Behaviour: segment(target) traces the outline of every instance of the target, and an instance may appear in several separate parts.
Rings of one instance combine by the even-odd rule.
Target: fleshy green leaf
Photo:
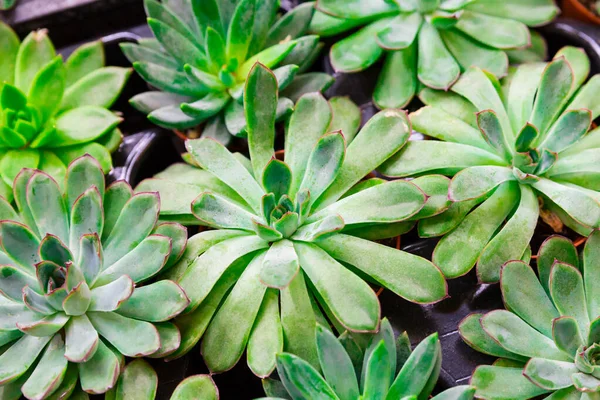
[[[131,69],[115,67],[106,67],[94,71],[84,77],[68,88],[62,100],[61,109],[66,110],[86,105],[108,108],[112,106],[119,96],[125,85],[131,73]]]
[[[289,285],[289,284],[299,271],[299,262],[292,242],[285,239],[274,243],[268,251],[264,260],[260,273],[260,280],[269,287],[282,289]]]
[[[183,311],[189,303],[189,301],[184,291],[175,282],[167,280],[163,280],[141,287],[135,289],[132,295],[125,300],[118,308],[117,312],[122,315],[139,320],[154,322],[160,322],[170,320]],[[157,299],[161,303],[158,305],[152,303]],[[103,287],[95,289],[96,290],[103,289]]]
[[[569,357],[557,348],[552,340],[537,331],[511,312],[503,310],[496,310],[485,315],[481,320],[482,328],[503,347],[508,350],[517,354],[533,357],[538,357],[561,361],[570,361]]]
[[[183,380],[176,388],[171,397],[171,400],[189,400],[197,398],[197,399],[210,400],[218,400],[219,394],[217,387],[210,375],[194,375]]]
[[[30,399],[35,398],[45,398],[53,392],[61,383],[67,370],[68,362],[64,355],[65,349],[65,345],[64,341],[60,335],[54,335],[51,340],[34,370],[32,374],[21,388],[23,395]]]
[[[102,337],[110,342],[121,354],[131,357],[138,357],[151,354],[157,351],[160,347],[160,342],[158,333],[156,329],[152,324],[143,321],[139,321],[121,316],[115,313],[89,312],[86,314],[94,327]],[[134,342],[129,338],[137,338]],[[100,347],[95,354],[98,355]]]
[[[337,400],[338,398],[333,390],[329,385],[310,364],[295,355],[287,353],[282,353],[277,356],[277,367],[280,378],[288,391],[300,398],[313,398]]]
[[[427,86],[436,89],[447,90],[457,80],[460,75],[460,67],[444,44],[438,32],[432,25],[425,21],[422,25],[418,35],[418,77],[421,82]]]
[[[30,33],[23,41],[19,49],[16,60],[15,71],[15,85],[25,93],[28,93],[35,76],[39,71],[55,57],[55,50],[53,45],[48,36],[48,30],[41,29]]]
[[[366,240],[342,234],[337,234],[319,241],[319,246],[337,260],[350,264],[370,276],[383,286],[402,297],[418,303],[432,303],[443,299],[447,293],[446,285],[442,274],[439,269],[430,262],[422,258]]]
[[[248,77],[244,99],[247,125],[249,150],[255,177],[260,180],[264,171],[266,166],[274,155],[275,119],[277,103],[277,82],[273,73],[258,63],[251,71]]]

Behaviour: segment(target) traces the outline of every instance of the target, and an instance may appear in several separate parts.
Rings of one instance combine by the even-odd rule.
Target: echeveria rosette
[[[267,379],[262,382],[268,399],[310,400],[315,399],[347,400],[368,399],[374,398],[390,400],[403,399],[428,399],[437,382],[440,373],[442,356],[440,344],[437,333],[425,338],[412,352],[408,336],[405,332],[396,339],[391,326],[387,320],[383,318],[380,330],[377,334],[355,339],[346,332],[338,338],[326,328],[318,324],[316,332],[316,344],[319,362],[317,369],[308,362],[293,354],[283,353],[277,355],[277,372],[281,380]],[[435,396],[431,400],[472,400],[476,389],[468,386],[457,386]]]
[[[148,21],[156,40],[143,40],[138,44],[122,44],[122,49],[140,75],[151,85],[160,90],[143,93],[132,98],[130,103],[140,111],[146,113],[152,122],[163,127],[180,130],[194,128],[204,122],[203,134],[225,143],[231,139],[231,135],[246,136],[246,126],[243,107],[243,92],[248,72],[257,61],[275,70],[281,92],[276,118],[281,119],[292,110],[294,102],[304,93],[325,90],[333,81],[333,77],[323,73],[302,73],[311,66],[321,49],[318,36],[305,34],[314,11],[313,3],[303,4],[278,19],[279,2],[275,0],[237,0],[170,1],[144,0]]]
[[[454,176],[449,186],[448,196],[452,203],[446,212],[419,222],[418,230],[421,237],[443,236],[435,249],[432,260],[449,279],[466,274],[476,263],[478,278],[484,282],[498,282],[502,264],[513,259],[527,259],[530,254],[529,243],[537,225],[540,214],[538,197],[542,199],[544,209],[552,212],[567,226],[585,236],[600,225],[600,177],[597,160],[600,153],[600,130],[588,131],[592,122],[600,113],[600,101],[598,95],[600,77],[596,75],[583,85],[589,73],[589,60],[581,49],[564,47],[552,62],[524,64],[512,70],[502,84],[479,68],[470,68],[448,92],[438,92],[424,89],[420,98],[429,105],[411,114],[411,122],[416,130],[438,140],[411,142],[379,170],[385,175],[399,177],[428,176],[433,173]]]
[[[589,236],[581,258],[572,242],[564,237],[554,236],[547,239],[540,248],[537,259],[537,275],[533,268],[520,261],[510,261],[503,266],[500,283],[506,310],[497,310],[484,314],[472,314],[461,322],[459,329],[464,340],[475,350],[501,358],[492,366],[481,366],[474,372],[471,382],[477,389],[477,397],[485,399],[527,399],[547,394],[546,399],[574,399],[589,400],[600,398],[600,231],[595,231]]]
[[[17,400],[22,394],[29,399],[66,398],[81,390],[94,394],[106,392],[114,386],[124,363],[124,357],[164,357],[179,348],[180,336],[178,328],[168,321],[186,308],[190,301],[179,285],[167,279],[145,284],[153,276],[175,264],[184,251],[187,240],[186,228],[176,223],[157,224],[160,200],[156,193],[139,193],[134,195],[130,186],[121,180],[105,188],[104,175],[97,161],[87,155],[73,161],[67,171],[64,194],[50,176],[38,170],[24,169],[15,180],[14,190],[16,210],[4,199],[0,198],[0,234],[2,238],[0,276],[0,398]]]
[[[441,273],[430,261],[356,236],[377,230],[380,225],[398,223],[415,216],[425,208],[426,197],[421,189],[411,182],[371,180],[356,184],[406,143],[411,131],[405,112],[390,109],[375,115],[347,146],[341,131],[327,133],[332,121],[332,109],[319,93],[307,94],[299,100],[290,118],[286,134],[285,162],[274,158],[275,119],[277,103],[277,80],[265,66],[257,65],[249,75],[245,101],[250,159],[230,153],[224,146],[209,138],[186,141],[191,158],[202,168],[181,164],[153,179],[142,182],[137,190],[156,190],[162,195],[161,218],[215,228],[193,236],[182,259],[168,274],[179,282],[190,298],[189,314],[178,317],[176,321],[182,332],[182,347],[173,357],[185,354],[204,336],[201,351],[210,372],[221,372],[232,368],[247,348],[248,365],[257,376],[266,377],[275,369],[275,354],[284,350],[317,364],[317,353],[313,338],[316,322],[333,323],[338,331],[375,332],[379,327],[380,306],[376,294],[365,280],[384,287],[413,302],[433,303],[446,297],[447,289]],[[333,119],[350,130],[338,113]]]
[[[98,41],[81,46],[64,63],[61,56],[56,55],[54,47],[44,29],[30,33],[22,43],[8,25],[0,23],[0,40],[2,44],[2,56],[0,63],[0,195],[11,201],[13,181],[22,168],[37,168],[49,174],[62,184],[68,164],[74,159],[87,153],[93,155],[100,163],[105,173],[113,168],[110,153],[118,149],[122,136],[117,126],[122,119],[109,110],[120,94],[130,74],[130,68],[104,67],[104,52],[102,43]]]
[[[530,32],[528,26],[539,26],[549,22],[560,12],[553,0],[511,0],[500,4],[495,0],[318,0],[310,30],[322,36],[336,35],[360,27],[358,31],[334,44],[331,49],[330,58],[333,68],[341,72],[357,72],[366,69],[385,56],[385,61],[372,97],[379,108],[394,108],[407,106],[422,85],[434,89],[447,90],[459,77],[461,72],[472,66],[477,66],[499,77],[507,75],[509,62],[506,51],[533,46],[526,54],[515,54],[515,62],[544,55],[545,45],[541,37]]]

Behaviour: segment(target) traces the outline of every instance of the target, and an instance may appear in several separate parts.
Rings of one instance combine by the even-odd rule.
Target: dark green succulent
[[[338,338],[327,328],[318,324],[316,334],[318,364],[314,365],[293,354],[283,353],[277,355],[277,371],[281,381],[270,379],[263,380],[263,386],[268,397],[263,400],[287,399],[292,400],[359,400],[364,399],[407,400],[428,399],[437,382],[440,373],[442,356],[440,342],[436,333],[424,339],[412,352],[408,336],[405,332],[396,339],[390,323],[385,318],[381,321],[379,333],[372,335],[352,335],[346,332]],[[472,400],[476,388],[468,386],[457,386],[435,396],[431,400]]]
[[[322,36],[336,35],[360,27],[358,31],[334,44],[330,53],[330,60],[335,70],[342,72],[357,72],[368,68],[385,55],[385,62],[373,95],[374,103],[381,108],[401,108],[409,103],[421,85],[434,89],[447,90],[459,77],[461,72],[472,66],[480,67],[499,77],[507,75],[509,62],[506,53],[511,49],[525,48],[533,45],[531,51],[526,52],[520,51],[513,54],[514,61],[536,58],[541,59],[546,50],[542,37],[529,31],[528,26],[539,26],[549,22],[560,12],[553,0],[507,0],[500,3],[496,0],[318,0],[310,30]]]
[[[544,395],[546,399],[592,400],[600,398],[600,231],[595,231],[589,236],[581,258],[572,242],[564,237],[554,236],[546,240],[540,248],[537,259],[537,275],[533,268],[520,261],[511,261],[503,266],[500,283],[504,302],[508,310],[497,310],[484,314],[472,314],[461,322],[459,329],[464,340],[475,350],[501,358],[492,366],[481,366],[474,372],[471,382],[477,389],[477,397],[485,399],[528,399]]]
[[[447,93],[423,89],[421,100],[429,105],[409,115],[414,128],[435,140],[412,141],[379,169],[384,175],[398,177],[453,176],[448,192],[448,209],[441,214],[419,221],[418,230],[421,237],[442,237],[435,249],[432,260],[449,279],[467,274],[476,263],[478,278],[484,282],[498,282],[501,267],[506,261],[518,259],[528,260],[531,253],[529,243],[537,226],[540,215],[560,223],[556,230],[561,230],[563,224],[585,236],[600,226],[600,129],[590,130],[592,121],[600,114],[600,74],[588,78],[591,64],[584,50],[572,47],[563,47],[550,63],[527,63],[511,70],[510,75],[500,83],[488,73],[476,67],[471,67]]]
[[[131,104],[140,111],[146,113],[151,121],[163,127],[181,130],[194,128],[205,122],[203,133],[222,142],[230,141],[230,135],[245,136],[246,132],[243,104],[245,82],[249,71],[257,61],[275,70],[281,92],[277,110],[277,118],[281,119],[291,111],[293,104],[303,93],[323,90],[333,82],[333,78],[323,73],[303,73],[311,66],[322,47],[317,36],[305,34],[314,11],[313,3],[305,3],[278,19],[279,0],[221,0],[183,1],[165,0],[161,3],[156,0],[145,0],[148,22],[157,40],[144,40],[137,44],[123,44],[122,49],[140,75],[151,85],[160,90],[143,93],[131,99]]]
[[[187,240],[186,228],[176,223],[157,224],[160,200],[156,193],[134,193],[129,185],[120,180],[105,189],[104,175],[97,161],[87,155],[72,162],[67,170],[64,193],[50,176],[38,170],[23,169],[15,179],[14,194],[17,207],[13,208],[4,198],[0,198],[0,235],[2,239],[0,254],[0,399],[15,400],[23,395],[29,399],[59,399],[104,393],[114,386],[124,365],[124,357],[164,357],[178,349],[181,337],[178,328],[168,321],[186,308],[190,301],[180,286],[169,280],[148,281],[158,273],[174,265],[183,253]]]
[[[185,354],[202,338],[202,355],[211,372],[224,372],[236,364],[247,347],[248,366],[259,376],[268,376],[275,367],[275,354],[284,350],[312,361],[318,357],[313,339],[316,320],[325,324],[328,318],[340,331],[373,332],[379,328],[380,306],[374,290],[365,280],[384,287],[413,302],[432,303],[447,297],[447,288],[441,273],[432,263],[420,257],[368,240],[394,235],[412,219],[436,209],[437,196],[427,197],[418,183],[363,178],[407,143],[411,130],[404,111],[386,110],[374,116],[358,133],[357,108],[338,99],[333,107],[318,93],[307,94],[298,101],[287,126],[284,162],[277,159],[274,151],[277,84],[275,75],[258,63],[249,75],[245,101],[250,159],[232,152],[211,138],[188,140],[186,145],[191,157],[200,168],[184,164],[174,165],[155,178],[142,182],[136,190],[157,191],[162,195],[161,218],[213,228],[193,236],[182,260],[167,274],[179,282],[192,300],[187,313],[176,320],[182,330],[183,344],[175,356]],[[446,199],[447,181],[442,196]]]
[[[117,150],[122,138],[121,132],[116,127],[123,120],[109,109],[118,97],[131,73],[130,68],[104,67],[104,52],[102,43],[98,41],[81,46],[63,63],[62,57],[56,55],[54,47],[45,30],[33,31],[22,42],[7,24],[0,23],[0,41],[2,45],[2,56],[0,63],[0,194],[11,202],[13,181],[22,168],[39,169],[49,174],[62,184],[68,164],[76,158],[88,153],[93,155],[100,163],[105,173],[112,168],[111,152]]]

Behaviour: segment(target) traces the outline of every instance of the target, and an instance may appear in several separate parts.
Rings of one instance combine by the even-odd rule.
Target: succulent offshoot
[[[521,261],[512,261],[504,265],[500,282],[503,298],[508,310],[498,310],[483,314],[472,314],[460,323],[459,330],[465,342],[478,351],[501,358],[492,366],[481,366],[474,372],[471,382],[477,389],[477,397],[485,399],[511,398],[526,399],[542,396],[547,399],[593,399],[600,396],[600,287],[599,283],[600,231],[595,231],[587,239],[581,258],[572,242],[564,237],[554,236],[544,242],[538,253],[536,270]]]
[[[50,176],[39,170],[23,169],[15,179],[14,192],[16,208],[0,196],[0,233],[2,240],[0,255],[0,396],[5,400],[19,399],[22,395],[29,399],[49,399],[105,393],[115,386],[124,367],[124,357],[164,357],[179,348],[180,336],[178,328],[168,321],[186,308],[190,301],[180,286],[169,280],[158,280],[148,283],[151,278],[175,264],[183,252],[187,241],[186,228],[174,223],[157,224],[160,199],[156,193],[134,194],[130,186],[121,180],[105,188],[103,171],[97,161],[88,154],[72,162],[67,171],[63,191]],[[130,369],[140,375],[139,383],[155,379],[155,373],[144,363]]]
[[[312,64],[323,46],[316,35],[305,35],[314,11],[312,3],[303,4],[278,18],[279,1],[273,0],[247,0],[231,1],[209,0],[190,2],[160,2],[156,0],[144,0],[149,25],[156,39],[142,39],[139,44],[125,43],[120,46],[139,74],[158,91],[145,92],[132,98],[130,103],[138,110],[146,114],[151,121],[165,128],[180,130],[197,129],[198,125],[203,124],[203,135],[227,144],[232,136],[247,137],[243,105],[244,88],[248,73],[257,61],[275,70],[281,92],[276,119],[281,120],[291,112],[294,103],[303,93],[325,90],[334,80],[327,73],[305,72]]]
[[[386,58],[373,95],[374,103],[380,108],[402,108],[410,102],[421,86],[447,91],[464,71],[473,66],[483,69],[500,78],[508,74],[509,56],[513,62],[519,62],[545,59],[546,47],[542,37],[528,28],[543,25],[549,22],[560,12],[553,0],[524,0],[501,6],[493,0],[320,0],[316,4],[317,10],[310,25],[310,31],[323,36],[333,36],[360,28],[356,32],[334,44],[331,49],[330,58],[332,65],[337,71],[349,73],[365,70],[381,59]]]
[[[583,236],[587,236],[600,226],[600,175],[596,166],[599,153],[600,129],[590,130],[591,123],[600,113],[598,92],[600,76],[596,75],[587,80],[590,66],[588,57],[581,48],[563,47],[550,63],[528,63],[517,67],[501,82],[487,72],[475,67],[466,71],[448,93],[425,89],[419,95],[427,106],[413,113],[410,117],[415,129],[436,140],[412,142],[379,169],[384,175],[397,177],[428,176],[440,174],[452,176],[448,193],[451,204],[444,213],[419,221],[418,230],[421,237],[443,236],[435,248],[432,260],[449,279],[467,274],[477,264],[477,277],[484,282],[497,282],[500,278],[500,268],[506,261],[522,259],[527,262],[531,253],[529,244],[538,223],[540,197],[544,206],[567,226]]]
[[[369,336],[355,337],[347,332],[337,337],[327,328],[319,325],[316,331],[316,340],[319,363],[316,367],[294,354],[282,353],[277,355],[277,370],[280,380],[270,379],[263,380],[263,387],[267,396],[264,400],[286,399],[293,400],[334,399],[352,400],[374,398],[391,400],[400,399],[428,399],[436,384],[441,370],[441,348],[437,333],[431,335],[420,342],[413,351],[406,331],[396,339],[390,323],[383,318],[379,333]],[[432,397],[432,400],[472,400],[475,393],[475,387],[464,385],[452,388]]]
[[[96,157],[106,174],[112,167],[111,152],[116,151],[123,137],[117,127],[122,119],[109,110],[118,97],[131,73],[130,68],[104,67],[104,50],[101,42],[94,42],[79,47],[64,63],[61,56],[57,55],[45,29],[30,33],[22,43],[8,25],[0,22],[0,39],[4,45],[0,66],[0,195],[11,201],[13,181],[22,168],[39,169],[49,174],[62,184],[69,163],[76,158],[88,153]]]
[[[277,78],[265,66],[257,64],[249,74],[244,101],[248,129],[249,159],[208,138],[186,141],[189,157],[200,168],[184,164],[175,165],[138,186],[137,191],[158,191],[161,196],[161,219],[214,228],[193,236],[183,259],[166,274],[179,282],[190,298],[189,313],[175,319],[183,334],[182,347],[173,357],[185,354],[202,338],[202,353],[210,372],[220,372],[232,369],[246,349],[250,369],[260,377],[268,376],[275,369],[275,355],[283,350],[298,355],[316,365],[317,355],[313,339],[317,320],[325,326],[330,320],[338,331],[373,332],[379,328],[380,305],[377,296],[365,279],[374,282],[413,302],[432,303],[447,297],[447,288],[441,272],[427,260],[368,240],[396,236],[412,226],[421,213],[436,213],[439,197],[446,197],[447,185],[439,196],[427,196],[422,182],[362,180],[372,171],[406,144],[411,130],[406,114],[397,110],[386,110],[374,116],[359,132],[361,110],[348,99],[338,98],[329,103],[317,92],[300,97],[287,127],[284,161],[275,159],[274,145],[277,102]]]

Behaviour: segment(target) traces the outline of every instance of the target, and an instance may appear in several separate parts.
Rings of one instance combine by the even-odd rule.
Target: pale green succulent
[[[520,261],[511,261],[503,266],[500,283],[504,302],[508,310],[497,310],[484,314],[472,314],[461,322],[459,329],[464,340],[475,350],[501,358],[492,366],[479,366],[472,376],[471,384],[477,387],[477,397],[485,399],[527,399],[542,396],[546,399],[592,400],[600,398],[600,231],[595,231],[589,236],[581,258],[571,240],[558,236],[551,237],[542,244],[537,257],[537,275],[533,268]]]
[[[359,111],[346,100],[337,99],[332,120],[332,108],[319,93],[307,94],[298,101],[287,128],[284,161],[276,160],[274,150],[277,83],[275,75],[258,63],[249,75],[244,104],[246,113],[250,159],[232,153],[216,141],[207,138],[186,141],[191,159],[202,168],[180,164],[140,184],[136,190],[160,192],[162,201],[161,219],[203,225],[214,229],[193,236],[181,261],[167,274],[179,282],[190,298],[189,313],[175,320],[182,331],[183,343],[176,355],[187,353],[203,336],[202,353],[211,372],[226,371],[235,365],[247,347],[249,367],[259,376],[268,376],[275,367],[275,354],[284,350],[313,362],[318,354],[313,340],[316,320],[325,324],[327,317],[339,331],[374,332],[379,328],[380,305],[376,294],[365,280],[384,287],[413,302],[433,303],[446,297],[447,289],[441,272],[427,260],[362,238],[392,237],[412,222],[404,222],[436,211],[438,196],[427,197],[416,183],[402,181],[386,182],[380,179],[360,180],[406,144],[411,132],[406,115],[399,110],[387,110],[376,115],[357,133],[356,117],[348,118]],[[330,127],[348,132],[347,140],[340,130],[329,132]]]
[[[164,357],[178,349],[180,342],[180,331],[170,320],[188,306],[189,300],[180,286],[173,281],[163,280],[147,283],[149,279],[176,263],[186,247],[187,233],[183,226],[173,223],[158,224],[159,198],[156,193],[134,193],[129,185],[120,180],[105,189],[104,175],[97,161],[87,155],[72,162],[67,170],[64,193],[50,176],[38,170],[25,169],[15,178],[14,195],[17,206],[13,208],[4,198],[0,198],[0,235],[2,239],[0,258],[0,397],[4,400],[18,399],[23,395],[29,399],[54,399],[104,393],[114,386],[124,365],[124,357]]]
[[[378,170],[388,177],[421,177],[445,175],[453,177],[448,189],[448,209],[439,215],[419,221],[418,232],[421,237],[442,237],[435,249],[432,260],[449,279],[467,274],[476,263],[478,278],[483,282],[497,282],[500,277],[500,268],[507,261],[518,259],[528,260],[531,253],[529,244],[540,218],[540,198],[546,215],[550,212],[563,224],[584,236],[600,226],[600,129],[590,130],[592,121],[600,115],[600,74],[589,78],[590,62],[584,50],[565,46],[550,63],[528,63],[512,69],[508,77],[500,82],[480,68],[470,68],[447,93],[424,89],[420,98],[429,105],[409,115],[416,130],[436,140],[412,141]]]

